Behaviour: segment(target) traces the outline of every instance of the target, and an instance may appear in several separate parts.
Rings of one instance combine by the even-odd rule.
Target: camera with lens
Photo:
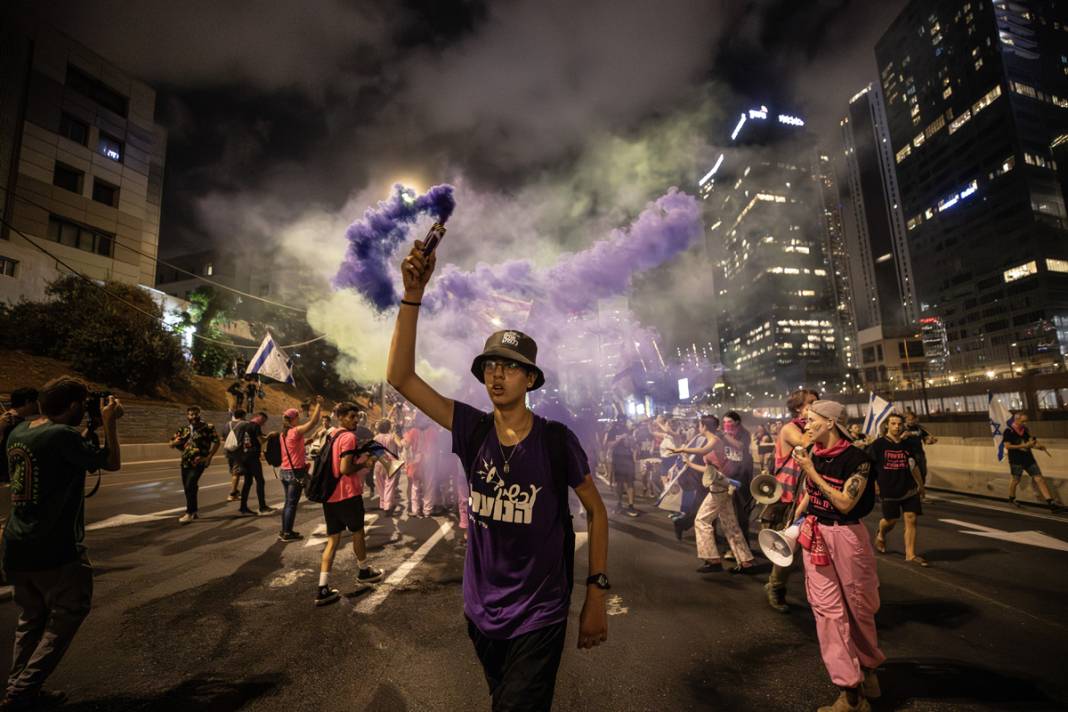
[[[89,419],[89,430],[93,431],[102,421],[101,405],[112,395],[110,391],[97,391],[95,392],[89,392],[85,402],[85,411]]]

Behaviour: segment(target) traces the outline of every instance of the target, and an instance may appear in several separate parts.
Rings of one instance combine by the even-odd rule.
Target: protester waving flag
[[[992,393],[988,393],[989,413],[989,422],[998,461],[1002,461],[1005,456],[1004,433],[1014,424],[1014,417],[1001,401],[993,397]]]
[[[292,369],[292,362],[276,343],[269,331],[249,364],[245,374],[258,374],[290,385],[294,384]]]
[[[880,428],[883,422],[893,411],[893,404],[870,392],[869,395],[869,401],[867,413],[864,420],[863,431],[866,437],[876,436],[880,433]]]

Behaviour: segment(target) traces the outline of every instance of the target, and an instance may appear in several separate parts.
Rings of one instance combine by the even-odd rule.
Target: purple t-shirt
[[[463,578],[464,613],[484,635],[496,639],[509,639],[566,620],[570,602],[564,559],[564,530],[561,524],[561,505],[550,466],[545,419],[535,415],[531,431],[513,450],[508,448],[509,475],[503,475],[504,460],[494,427],[475,454],[466,451],[483,412],[461,402],[455,402],[452,428],[454,453],[464,462],[474,462],[473,471],[468,473],[471,485],[469,538]],[[589,472],[587,457],[575,435],[569,430],[567,440],[567,483],[573,488],[581,484]]]

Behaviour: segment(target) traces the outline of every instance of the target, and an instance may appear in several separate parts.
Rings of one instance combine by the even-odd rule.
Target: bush
[[[188,384],[188,373],[179,338],[164,327],[161,310],[146,292],[132,285],[107,281],[103,288],[114,297],[76,276],[72,275],[55,280],[47,290],[50,302],[21,302],[12,306],[0,306],[0,346],[65,361],[89,379],[137,393],[155,393],[160,386],[176,387]]]

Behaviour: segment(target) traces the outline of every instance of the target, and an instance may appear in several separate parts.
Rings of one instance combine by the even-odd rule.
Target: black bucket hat
[[[514,330],[505,330],[493,333],[485,342],[484,351],[474,359],[471,370],[476,379],[484,383],[483,363],[486,359],[495,358],[510,359],[531,369],[535,374],[535,380],[533,385],[528,391],[536,390],[545,384],[544,374],[536,364],[537,344],[533,339],[524,333]]]

